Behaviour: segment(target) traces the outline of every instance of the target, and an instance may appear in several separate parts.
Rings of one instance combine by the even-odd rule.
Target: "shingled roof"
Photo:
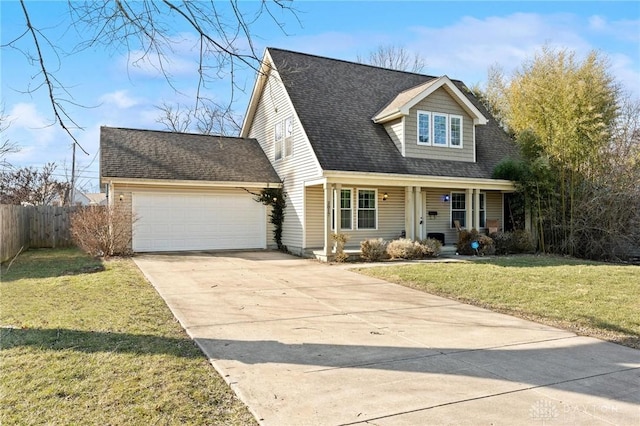
[[[436,77],[387,69],[361,64],[273,48],[268,48],[269,53],[288,93],[323,170],[390,173],[473,178],[491,178],[493,168],[505,157],[518,157],[518,149],[489,113],[470,92],[461,81],[451,80],[481,113],[489,119],[488,124],[476,126],[476,163],[412,158],[403,157],[381,124],[373,123],[372,118],[400,93],[435,79]]]
[[[100,146],[100,178],[117,178],[183,180],[230,182],[280,183],[280,179],[262,150],[256,139],[215,136],[160,131],[105,127],[101,127]]]

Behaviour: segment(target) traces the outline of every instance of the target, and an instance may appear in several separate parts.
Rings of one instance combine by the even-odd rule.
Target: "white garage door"
[[[138,218],[133,227],[133,250],[137,252],[156,251],[210,250],[266,248],[266,215],[265,206],[255,201],[250,193],[240,194],[229,193],[210,194],[133,193],[133,210]]]

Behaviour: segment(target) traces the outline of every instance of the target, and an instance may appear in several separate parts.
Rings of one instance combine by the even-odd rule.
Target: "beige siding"
[[[348,247],[359,247],[361,241],[371,238],[382,238],[388,240],[397,238],[404,229],[404,187],[382,187],[376,188],[351,186],[343,183],[342,189],[352,189],[352,221],[353,229],[349,230],[344,229],[340,232],[349,235]],[[312,248],[324,247],[324,240],[323,203],[324,203],[322,186],[307,187],[307,247]],[[372,230],[357,229],[357,189],[377,189],[377,230]],[[387,201],[383,201],[382,197],[385,191],[388,195]]]
[[[473,119],[465,111],[447,92],[444,88],[440,88],[409,110],[409,116],[405,117],[405,157],[424,158],[442,160],[453,160],[470,162],[474,162],[473,131]],[[417,145],[417,110],[459,115],[463,117],[463,148],[454,148],[431,146]]]
[[[455,245],[457,241],[457,229],[451,228],[450,213],[450,202],[442,201],[443,195],[450,194],[450,190],[434,189],[427,189],[423,191],[426,194],[424,224],[425,236],[429,233],[445,233],[445,246]],[[428,214],[429,211],[435,211],[438,215],[430,217]]]
[[[404,155],[403,143],[404,139],[404,118],[400,118],[384,124],[385,129],[396,146],[399,152]]]
[[[324,246],[324,219],[323,215],[324,211],[324,191],[322,185],[318,185],[314,186],[306,187],[306,240],[307,248],[316,248]]]
[[[303,248],[304,218],[304,182],[311,178],[317,178],[321,172],[312,149],[297,118],[296,114],[276,71],[272,71],[261,95],[248,136],[257,139],[280,177],[284,182],[287,199],[283,229],[283,244],[294,252],[299,252]],[[275,123],[293,115],[293,155],[276,161],[274,157],[274,129]]]
[[[502,206],[503,198],[502,193],[497,191],[490,191],[486,193],[486,220],[499,220],[499,229],[504,229],[503,216],[503,204]]]

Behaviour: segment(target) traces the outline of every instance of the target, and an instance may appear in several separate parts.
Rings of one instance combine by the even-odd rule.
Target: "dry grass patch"
[[[397,266],[387,266],[358,269],[360,273],[373,276],[438,295],[571,330],[579,334],[593,336],[640,349],[640,266],[609,264],[557,257],[521,255],[505,257],[484,258],[468,262],[452,263],[434,263]]]
[[[175,320],[163,301],[130,260],[112,260],[104,263],[86,256],[77,250],[34,250],[22,254],[7,272],[3,266],[0,299],[0,369],[0,424],[203,424],[237,425],[256,424],[254,419]]]

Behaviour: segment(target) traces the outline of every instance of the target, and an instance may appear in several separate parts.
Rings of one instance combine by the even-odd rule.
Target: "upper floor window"
[[[418,111],[418,144],[431,145],[431,113],[427,112]]]
[[[449,116],[450,128],[450,134],[449,143],[451,147],[462,147],[462,116],[451,115]]]
[[[293,117],[289,116],[285,120],[276,122],[274,129],[274,154],[275,160],[277,160],[293,155]]]
[[[281,159],[283,154],[283,123],[280,121],[275,124],[274,131],[274,137],[275,145],[274,144],[275,151],[275,155],[274,153],[275,160]]]
[[[443,146],[447,146],[447,137],[448,133],[447,118],[447,114],[433,113],[433,131],[434,135],[433,142],[434,145]]]
[[[462,148],[463,142],[463,125],[462,116],[435,112],[422,111],[418,111],[417,116],[417,143],[420,145],[430,145],[444,147]]]

